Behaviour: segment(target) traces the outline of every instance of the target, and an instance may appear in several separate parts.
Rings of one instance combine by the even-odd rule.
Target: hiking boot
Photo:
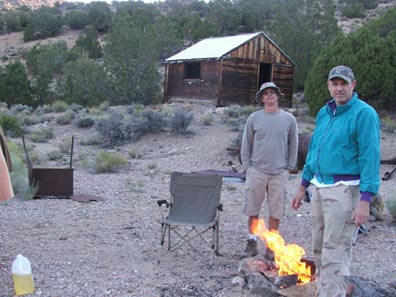
[[[265,251],[265,258],[271,261],[274,261],[274,252],[270,249],[267,247]]]
[[[257,245],[257,241],[253,239],[249,239],[247,242],[247,244],[246,248],[244,252],[243,258],[252,257],[256,256],[258,253]]]

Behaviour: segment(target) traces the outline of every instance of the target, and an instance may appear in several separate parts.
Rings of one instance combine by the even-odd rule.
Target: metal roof
[[[209,38],[205,39],[184,50],[169,58],[165,61],[189,60],[204,59],[218,59],[243,44],[247,41],[262,33],[254,33],[250,34],[245,34],[232,36]]]
[[[214,59],[219,59],[233,50],[255,37],[262,34],[266,38],[272,43],[294,64],[295,64],[293,60],[289,57],[263,32],[255,32],[257,33],[244,34],[232,36],[220,37],[208,38],[201,41],[165,60],[165,62],[172,62],[184,60],[191,60]]]

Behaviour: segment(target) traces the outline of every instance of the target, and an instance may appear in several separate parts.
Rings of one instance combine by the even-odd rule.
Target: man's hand
[[[352,220],[355,222],[356,226],[360,226],[368,221],[369,217],[370,209],[370,203],[366,201],[362,200],[360,200],[357,205],[353,212],[352,216]]]
[[[306,188],[302,186],[301,185],[293,198],[291,203],[291,207],[295,210],[296,210],[301,207],[303,198],[304,198],[305,194],[305,192]]]

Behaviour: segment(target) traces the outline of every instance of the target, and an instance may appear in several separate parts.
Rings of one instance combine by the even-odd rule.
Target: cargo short
[[[289,175],[288,170],[285,169],[282,173],[274,175],[265,174],[251,167],[249,167],[246,172],[245,193],[246,194],[245,205],[243,213],[248,216],[255,216],[259,215],[264,199],[267,198],[269,215],[271,217],[280,220],[284,216],[288,185],[288,179]]]

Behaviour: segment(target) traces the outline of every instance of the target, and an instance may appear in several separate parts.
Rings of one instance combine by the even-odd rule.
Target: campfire
[[[254,232],[261,239],[266,242],[267,247],[274,252],[274,260],[269,260],[260,254],[254,257],[246,258],[242,259],[238,269],[238,275],[233,279],[233,283],[241,286],[242,290],[249,289],[251,293],[256,293],[262,296],[275,296],[300,297],[311,297],[315,296],[316,286],[314,275],[316,267],[313,260],[304,258],[305,253],[304,249],[296,244],[285,244],[284,240],[278,232],[267,230],[264,220],[258,220]]]
[[[286,245],[284,240],[277,231],[267,229],[264,220],[260,219],[257,223],[254,233],[267,243],[267,247],[273,251],[276,267],[278,270],[278,276],[297,275],[297,284],[302,284],[310,282],[313,280],[312,271],[312,266],[302,259],[305,254],[304,249],[296,244],[290,244]]]

